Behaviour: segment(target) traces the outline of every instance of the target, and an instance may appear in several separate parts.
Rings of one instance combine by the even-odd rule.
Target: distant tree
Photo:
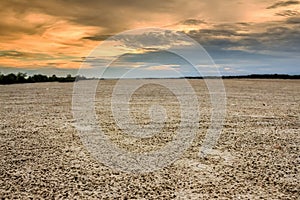
[[[27,74],[25,73],[18,72],[17,75],[17,83],[25,83],[26,81]]]
[[[55,75],[51,75],[53,76],[49,77],[49,81],[53,82],[58,81],[58,77]]]
[[[34,83],[34,78],[33,80],[32,76],[29,76],[26,81],[28,83]]]
[[[0,85],[3,81],[3,78],[4,76],[0,71]]]
[[[86,80],[87,78],[83,76],[78,75],[75,77],[75,81]]]
[[[68,74],[66,77],[62,78],[61,77],[59,81],[62,82],[74,82],[76,78],[71,76],[71,74]]]
[[[34,83],[35,82],[45,82],[49,81],[47,76],[39,74],[38,74],[36,76],[35,74],[32,78]]]
[[[17,82],[17,76],[15,74],[11,73],[10,74],[3,76],[3,84],[12,84]]]

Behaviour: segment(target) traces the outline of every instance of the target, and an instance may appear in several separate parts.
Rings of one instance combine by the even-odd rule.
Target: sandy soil
[[[222,134],[214,151],[208,157],[199,159],[198,152],[210,121],[210,104],[208,93],[202,80],[191,80],[199,98],[201,115],[199,132],[197,138],[192,145],[179,160],[164,169],[145,174],[134,174],[121,172],[105,166],[94,159],[83,145],[75,128],[71,110],[73,83],[43,83],[0,86],[0,143],[0,154],[1,158],[0,169],[0,198],[40,198],[51,199],[55,198],[82,199],[195,199],[300,199],[300,150],[299,120],[300,102],[300,82],[296,80],[224,80],[227,93],[227,115]],[[141,88],[133,97],[131,102],[132,112],[138,123],[148,123],[149,117],[145,113],[153,101],[158,102],[165,107],[170,117],[162,133],[153,138],[133,140],[123,135],[114,122],[110,109],[110,97],[115,81],[104,81],[98,89],[96,102],[97,110],[101,125],[109,137],[121,147],[129,151],[148,151],[159,148],[172,139],[172,134],[178,125],[179,121],[179,106],[175,96],[165,89],[152,85]]]

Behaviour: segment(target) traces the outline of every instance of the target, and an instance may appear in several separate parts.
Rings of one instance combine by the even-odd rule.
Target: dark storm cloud
[[[244,26],[246,25],[240,26],[239,24],[225,25],[218,25],[218,27],[227,27],[227,29],[209,29],[189,31],[188,35],[197,41],[206,48],[210,49],[212,51],[229,51],[232,49],[238,49],[246,52],[253,51],[286,52],[295,52],[300,51],[300,46],[298,45],[300,42],[300,27],[295,23],[300,23],[300,18],[291,18],[287,20],[287,21],[296,25],[288,26],[287,26],[285,21],[275,23],[255,24]],[[263,26],[265,27],[264,31],[257,32],[252,30],[256,30],[258,26]],[[249,30],[251,31],[244,33],[239,33],[239,31],[243,31],[245,30]]]
[[[284,7],[292,5],[296,5],[300,3],[299,1],[291,0],[287,1],[281,1],[274,4],[266,8],[269,9],[274,9],[280,7]]]
[[[284,10],[286,11],[282,11],[275,14],[275,15],[279,16],[283,16],[288,17],[300,15],[300,13],[298,11],[292,10]]]
[[[300,26],[295,22],[298,22],[298,18],[291,18],[286,21],[294,22],[292,24],[288,24],[284,21],[261,23],[242,24],[237,23],[229,24],[220,24],[213,27],[211,31],[207,30],[204,31],[200,30],[189,31],[188,35],[200,43],[210,55],[216,64],[230,68],[229,74],[236,73],[240,74],[263,73],[282,73],[299,74],[299,62],[300,42]],[[238,33],[245,30],[249,31],[242,34]],[[229,71],[222,71],[223,74]],[[216,31],[219,27],[220,31]]]
[[[281,52],[285,53],[290,52],[299,52],[300,50],[300,46],[298,45],[300,42],[300,27],[298,26],[291,27],[287,27],[282,24],[282,26],[272,27],[268,28],[265,32],[252,34],[248,37],[256,38],[260,43],[260,45],[252,46],[251,49],[269,50],[270,51],[277,52]]]

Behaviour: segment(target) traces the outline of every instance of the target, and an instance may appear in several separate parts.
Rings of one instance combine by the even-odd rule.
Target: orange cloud
[[[99,31],[99,27],[85,26],[76,24],[44,14],[36,13],[30,13],[24,16],[22,20],[12,16],[6,18],[6,24],[14,24],[20,30],[32,29],[33,34],[25,34],[27,33],[17,31],[8,33],[13,37],[5,37],[0,40],[0,49],[10,51],[14,50],[23,53],[16,56],[11,55],[10,58],[1,58],[0,63],[2,66],[23,68],[38,68],[51,65],[57,68],[79,68],[80,64],[77,62],[72,62],[73,59],[77,59],[87,55],[89,52],[98,42],[87,40],[82,40],[82,38],[96,33]],[[39,31],[34,27],[40,27]]]

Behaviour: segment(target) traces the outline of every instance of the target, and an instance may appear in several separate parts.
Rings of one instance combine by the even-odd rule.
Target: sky
[[[41,73],[49,75],[54,74],[58,75],[77,74],[79,68],[86,64],[92,52],[108,40],[110,40],[112,45],[118,45],[129,51],[111,63],[110,75],[117,74],[124,69],[134,69],[141,67],[136,73],[141,73],[141,69],[161,74],[180,67],[188,63],[168,52],[168,47],[174,45],[166,33],[151,38],[155,42],[164,39],[164,43],[159,45],[146,47],[144,42],[141,49],[141,37],[129,36],[137,40],[129,42],[123,32],[132,30],[152,27],[167,30],[186,35],[199,43],[208,53],[222,75],[267,74],[300,74],[300,1],[292,0],[250,0],[246,1],[238,0],[165,0],[112,0],[108,1],[94,0],[85,1],[79,0],[51,0],[47,1],[33,0],[2,0],[0,4],[0,73],[25,72],[29,74]],[[109,52],[100,52],[96,55],[103,58],[94,59],[86,70],[98,67],[110,60],[113,46],[106,48]],[[110,38],[121,33],[122,37],[117,41]],[[190,70],[186,75],[193,76],[194,71]],[[193,56],[197,57],[195,51]]]

